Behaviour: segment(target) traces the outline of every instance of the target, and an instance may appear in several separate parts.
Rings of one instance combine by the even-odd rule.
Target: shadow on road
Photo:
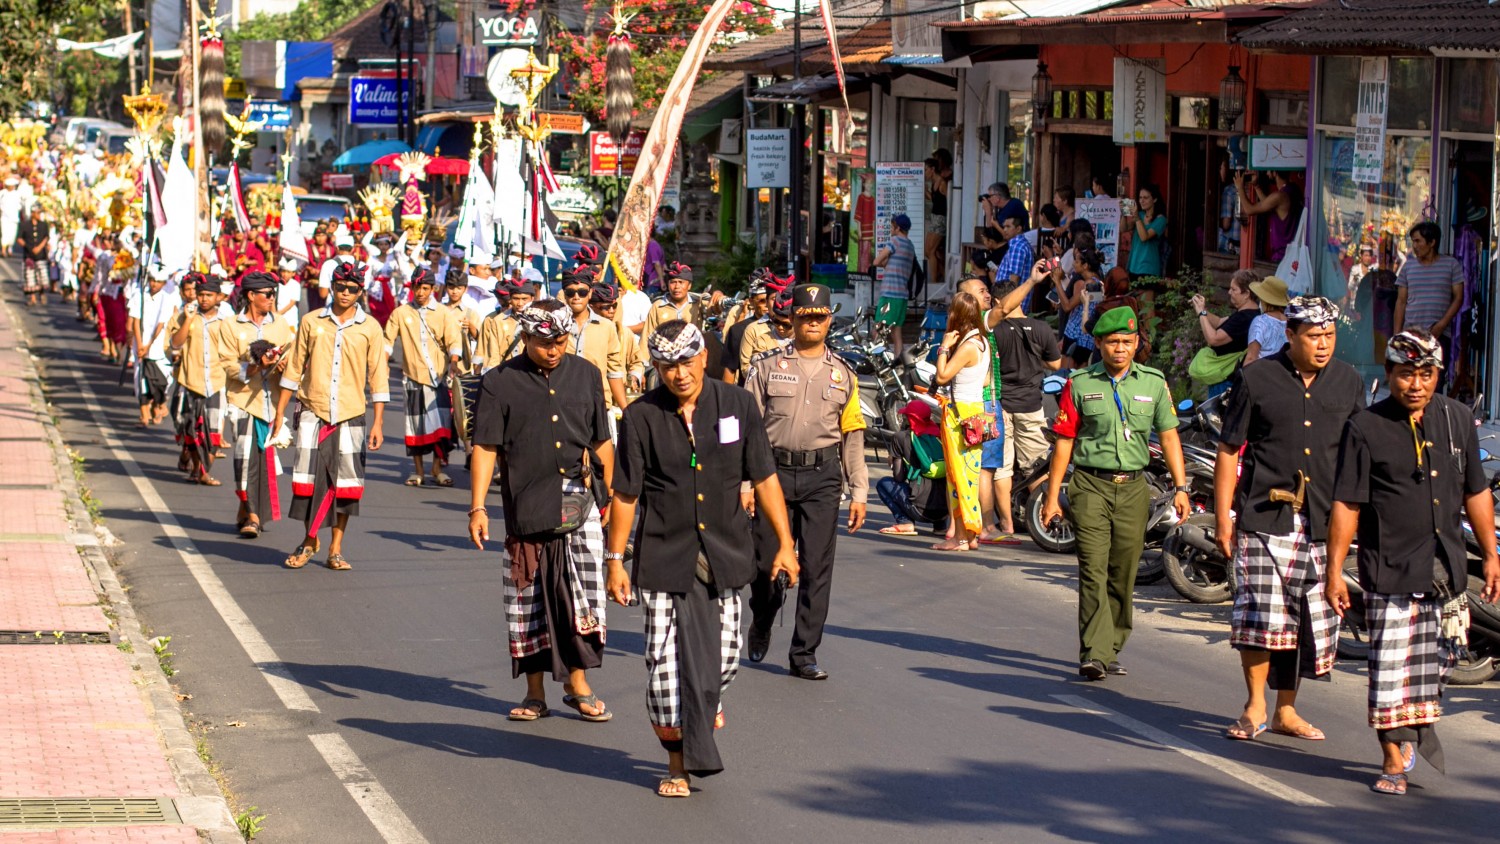
[[[390,696],[409,701],[445,705],[494,714],[500,707],[499,701],[476,691],[487,688],[481,684],[367,666],[343,664],[313,664],[289,662],[284,665],[300,684],[339,698],[351,699],[359,697],[355,692],[367,692]]]

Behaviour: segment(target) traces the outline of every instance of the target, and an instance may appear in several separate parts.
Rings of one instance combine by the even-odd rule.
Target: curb
[[[183,824],[197,828],[200,840],[215,844],[244,844],[226,797],[198,755],[196,742],[188,729],[173,690],[154,655],[154,651],[100,541],[99,535],[112,536],[102,527],[94,528],[74,473],[68,448],[49,411],[32,348],[32,339],[23,320],[19,319],[8,296],[3,303],[25,355],[21,376],[30,385],[33,407],[46,433],[70,521],[75,527],[88,525],[91,532],[75,532],[71,538],[95,587],[108,603],[118,635],[132,646],[132,653],[121,653],[134,670],[139,688],[165,750],[165,756],[177,784],[185,796],[173,799]]]

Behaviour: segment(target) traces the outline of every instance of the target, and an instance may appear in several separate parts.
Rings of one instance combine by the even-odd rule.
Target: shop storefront
[[[1500,42],[1500,10],[1481,0],[1445,0],[1418,10],[1391,0],[1373,0],[1353,9],[1330,1],[1242,34],[1241,44],[1260,53],[1315,54],[1308,156],[1308,233],[1318,292],[1348,303],[1349,317],[1341,333],[1338,355],[1374,377],[1380,373],[1385,341],[1395,329],[1396,276],[1411,250],[1408,234],[1416,223],[1433,222],[1440,228],[1439,253],[1454,257],[1463,271],[1463,300],[1448,340],[1450,393],[1456,397],[1495,396],[1500,388],[1500,334],[1496,330],[1497,298],[1495,265],[1497,146],[1497,80],[1500,76],[1494,45]],[[1497,404],[1492,397],[1484,402],[1492,417]]]

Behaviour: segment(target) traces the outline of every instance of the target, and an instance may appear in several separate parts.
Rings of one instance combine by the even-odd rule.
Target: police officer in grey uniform
[[[815,659],[828,612],[841,490],[846,482],[851,502],[846,525],[852,534],[865,522],[868,476],[864,456],[864,427],[855,372],[824,345],[832,314],[830,288],[820,284],[802,284],[792,290],[793,338],[787,347],[762,355],[748,367],[745,385],[762,412],[791,520],[792,534],[798,546],[800,571],[797,613],[789,657],[791,675],[819,681],[829,677]],[[770,569],[778,545],[768,525],[757,519],[755,531],[759,572],[751,591],[752,624],[747,655],[752,662],[763,660],[769,647],[771,627],[784,595],[771,580]]]

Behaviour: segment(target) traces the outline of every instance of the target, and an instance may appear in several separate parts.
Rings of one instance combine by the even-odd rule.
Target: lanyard
[[[1125,440],[1128,441],[1131,439],[1129,426],[1127,420],[1125,407],[1118,391],[1118,381],[1112,376],[1106,376],[1109,378],[1114,400],[1119,414],[1122,432]]]

